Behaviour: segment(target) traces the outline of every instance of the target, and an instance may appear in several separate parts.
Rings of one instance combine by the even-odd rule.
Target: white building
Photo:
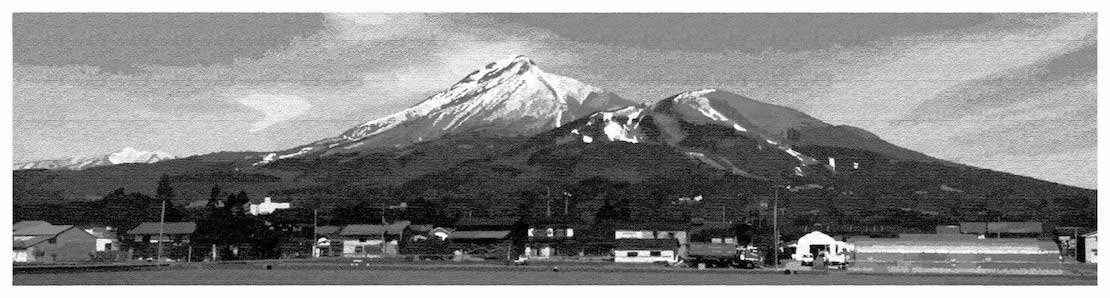
[[[791,257],[795,260],[800,261],[805,265],[813,262],[816,256],[824,255],[825,260],[832,264],[844,264],[848,262],[848,257],[855,248],[853,245],[841,241],[837,241],[832,237],[819,231],[815,231],[805,235],[798,239],[796,251]]]
[[[120,243],[116,235],[116,231],[113,227],[107,226],[109,227],[98,227],[83,229],[88,233],[94,235],[96,238],[96,251],[100,252],[107,251],[118,251],[120,248]]]
[[[1078,250],[1077,254],[1081,258],[1080,261],[1088,263],[1097,263],[1097,232],[1086,233],[1080,236],[1078,245],[1080,249]]]
[[[619,263],[655,263],[659,262],[674,263],[678,262],[678,253],[679,245],[677,240],[673,239],[625,239],[618,240],[614,249],[614,262]]]
[[[271,214],[276,211],[280,209],[287,209],[291,208],[290,203],[275,203],[271,201],[271,197],[265,197],[263,202],[259,204],[250,204],[250,208],[249,212],[253,215],[264,215]]]

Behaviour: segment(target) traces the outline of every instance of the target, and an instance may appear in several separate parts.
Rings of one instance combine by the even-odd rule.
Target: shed
[[[511,258],[510,254],[512,244],[508,237],[511,231],[503,230],[474,230],[470,231],[455,231],[449,234],[446,239],[451,247],[460,255],[470,256],[485,259],[498,259],[507,260]]]
[[[1097,232],[1091,232],[1080,236],[1077,245],[1077,260],[1081,262],[1092,263],[1097,263]]]

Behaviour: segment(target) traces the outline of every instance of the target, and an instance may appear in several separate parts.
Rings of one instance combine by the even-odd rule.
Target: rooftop
[[[37,225],[27,226],[21,229],[13,231],[13,236],[53,236],[61,233],[73,227],[72,225],[49,225],[51,224],[41,225]]]
[[[195,232],[196,228],[196,222],[165,222],[161,230],[163,234],[191,234]],[[157,235],[160,231],[160,222],[143,222],[143,223],[127,232],[127,234],[136,235]]]
[[[387,234],[401,234],[404,230],[404,229],[410,225],[410,221],[401,221],[385,225],[378,225],[362,224],[348,225],[341,230],[339,234],[344,236],[365,235],[379,235],[384,233]]]
[[[503,239],[507,238],[511,231],[456,231],[449,234],[448,239]]]

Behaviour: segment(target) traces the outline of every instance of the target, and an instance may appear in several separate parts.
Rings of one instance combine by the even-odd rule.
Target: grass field
[[[18,273],[13,275],[13,285],[270,285],[274,284],[285,285],[1096,285],[1097,279],[1092,276],[1024,276],[857,274],[841,272],[825,274],[791,274],[729,270],[693,271],[650,271],[562,270],[558,272],[547,270],[516,270],[511,267],[498,268],[484,268],[479,275],[471,270],[367,267],[343,268],[276,268],[268,270],[258,266],[247,268],[174,268],[118,271]]]

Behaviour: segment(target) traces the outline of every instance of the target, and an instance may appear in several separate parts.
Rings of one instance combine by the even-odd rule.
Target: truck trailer
[[[683,261],[693,267],[701,267],[703,263],[705,267],[726,268],[739,268],[752,269],[761,267],[763,259],[756,248],[751,246],[741,246],[734,243],[719,243],[691,242]]]

